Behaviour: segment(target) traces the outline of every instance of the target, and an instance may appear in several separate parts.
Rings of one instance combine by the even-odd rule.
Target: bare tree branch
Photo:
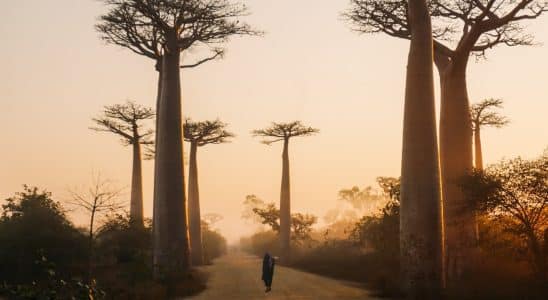
[[[198,66],[209,61],[217,59],[218,57],[221,58],[224,56],[224,50],[222,49],[214,49],[213,54],[214,52],[214,54],[206,58],[200,60],[195,63],[186,65],[182,65],[181,68],[193,68]]]
[[[153,119],[155,115],[154,111],[150,108],[144,107],[137,104],[135,102],[127,101],[126,103],[113,105],[104,107],[102,116],[91,119],[98,125],[95,127],[90,127],[90,129],[101,132],[111,132],[121,136],[123,145],[142,144],[149,145],[154,143],[151,138],[154,132],[151,130],[142,131],[143,127],[142,121]]]
[[[102,0],[109,8],[109,12],[100,17],[100,21],[96,28],[106,42],[127,48],[136,53],[154,59],[158,61],[166,49],[170,51],[182,51],[200,45],[213,45],[227,42],[230,37],[236,35],[262,35],[260,31],[254,30],[246,23],[240,22],[239,18],[249,14],[246,5],[231,3],[227,0]],[[196,63],[182,67],[187,68],[195,67],[222,56],[222,51],[215,50],[213,56],[201,60]]]
[[[187,142],[194,143],[198,146],[204,146],[208,144],[217,144],[226,143],[230,141],[228,140],[236,135],[226,130],[227,124],[222,122],[219,120],[210,121],[194,122],[190,119],[186,119],[183,128],[184,134],[184,138]]]
[[[305,126],[299,121],[296,121],[288,123],[279,123],[273,122],[271,126],[267,128],[255,130],[252,131],[252,135],[256,137],[263,137],[268,138],[261,141],[263,143],[269,145],[276,142],[285,140],[289,139],[293,137],[306,136],[315,135],[313,134],[319,133],[319,129],[314,128]],[[267,139],[272,138],[274,139]]]
[[[106,212],[115,212],[125,208],[125,203],[119,200],[120,197],[124,189],[115,186],[112,181],[102,178],[100,173],[92,175],[92,183],[85,189],[69,189],[70,200],[66,201],[67,203],[83,210],[90,215],[90,237],[92,237],[95,223],[98,217],[102,215]]]
[[[429,4],[432,20],[435,51],[448,57],[452,57],[457,53],[470,53],[478,57],[485,57],[485,51],[498,45],[516,46],[534,44],[533,36],[525,32],[524,28],[519,21],[527,19],[535,19],[548,11],[548,2],[544,0],[431,0]],[[410,29],[407,19],[407,0],[351,0],[351,5],[349,10],[343,13],[343,16],[350,25],[353,30],[363,33],[384,33],[390,36],[406,39],[410,38]]]
[[[508,118],[504,117],[493,111],[490,109],[502,108],[503,100],[501,99],[485,99],[482,101],[471,106],[470,112],[473,129],[482,127],[486,126],[490,126],[499,128],[506,125],[510,122]]]

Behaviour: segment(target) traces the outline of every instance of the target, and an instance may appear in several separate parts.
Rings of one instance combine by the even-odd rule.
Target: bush
[[[197,293],[205,288],[205,276],[195,271],[185,274],[185,278],[169,287],[152,279],[152,236],[150,222],[146,222],[145,226],[131,223],[127,215],[113,215],[98,229],[93,242],[93,279],[88,278],[89,241],[87,235],[75,228],[67,218],[61,204],[52,200],[50,193],[25,186],[23,191],[6,200],[0,219],[0,298],[23,299],[163,299],[175,296],[186,296]]]
[[[96,235],[95,264],[96,266],[95,275],[100,283],[105,286],[108,294],[115,295],[127,295],[133,297],[137,297],[137,290],[132,288],[142,282],[152,280],[152,234],[150,221],[146,221],[144,227],[140,224],[135,224],[130,221],[129,215],[118,215],[109,216],[106,221],[99,229]]]
[[[253,234],[251,237],[241,239],[241,244],[242,250],[255,255],[261,257],[267,252],[268,252],[275,256],[279,255],[279,238],[277,233],[272,231],[264,231]]]
[[[352,281],[361,283],[375,291],[379,296],[393,296],[398,295],[398,291],[399,257],[382,252],[377,252],[365,251],[356,245],[353,241],[345,240],[332,240],[300,254],[293,259],[292,266],[307,271],[330,277]]]
[[[460,184],[470,204],[470,208],[476,209],[478,213],[489,217],[504,227],[505,231],[511,233],[525,245],[532,271],[535,275],[537,281],[545,284],[548,280],[548,166],[548,155],[544,154],[539,158],[531,160],[526,160],[519,158],[504,160],[483,170],[475,170],[467,176],[463,177]]]
[[[35,187],[24,186],[24,190],[13,197],[6,199],[6,204],[2,205],[3,211],[0,220],[0,267],[0,281],[8,283],[27,283],[47,278],[47,274],[34,263],[45,257],[55,265],[57,273],[64,277],[68,277],[72,274],[85,274],[87,251],[86,237],[73,226],[66,216],[60,204],[51,199],[51,194],[45,191],[40,191]]]
[[[43,255],[40,259],[34,262],[36,269],[42,272],[44,276],[39,282],[33,281],[29,284],[9,284],[5,282],[0,285],[0,295],[8,296],[12,299],[30,300],[39,299],[103,299],[105,295],[104,291],[97,288],[95,280],[88,284],[84,283],[79,279],[64,280],[58,277],[54,263],[49,261]]]
[[[351,233],[350,238],[363,247],[368,248],[374,251],[380,252],[387,256],[395,257],[399,256],[399,211],[400,209],[399,202],[395,201],[389,201],[379,214],[364,217],[357,222]]]
[[[205,261],[208,265],[214,259],[219,257],[227,252],[227,242],[225,238],[221,234],[214,230],[211,230],[207,223],[202,223],[202,241],[204,253]]]

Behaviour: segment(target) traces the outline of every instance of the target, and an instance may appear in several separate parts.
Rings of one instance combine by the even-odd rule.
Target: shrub
[[[51,194],[45,191],[40,191],[35,187],[24,186],[24,190],[13,197],[6,199],[6,204],[2,205],[3,211],[0,220],[0,275],[0,281],[11,283],[26,283],[46,278],[46,273],[36,267],[35,262],[47,257],[48,261],[54,264],[58,273],[66,278],[71,274],[84,274],[86,258],[87,258],[86,237],[73,226],[66,216],[60,204],[51,199]]]
[[[227,242],[225,238],[221,234],[216,231],[211,229],[207,223],[202,222],[202,241],[204,253],[205,261],[207,263],[211,263],[212,260],[219,257],[227,252]]]

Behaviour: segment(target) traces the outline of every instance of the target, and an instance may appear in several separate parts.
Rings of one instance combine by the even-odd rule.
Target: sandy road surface
[[[316,300],[339,299],[343,300],[350,299],[366,299],[373,300],[378,299],[368,295],[367,291],[349,283],[328,278],[284,267],[276,266],[271,293],[264,294],[264,286],[261,280],[261,260],[255,257],[240,253],[233,253],[216,260],[214,265],[203,268],[210,276],[207,289],[200,294],[188,299],[195,300],[244,300],[263,299],[274,300],[283,299]]]

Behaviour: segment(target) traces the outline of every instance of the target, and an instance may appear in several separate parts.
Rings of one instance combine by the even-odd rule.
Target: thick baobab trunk
[[[188,203],[189,223],[190,239],[192,263],[195,265],[202,265],[204,261],[203,256],[203,252],[201,228],[201,219],[199,197],[198,171],[197,168],[197,149],[198,147],[196,142],[191,143],[189,170]]]
[[[183,157],[180,75],[180,55],[174,42],[168,43],[170,49],[164,53],[162,68],[162,88],[160,102],[158,106],[157,117],[156,147],[155,158],[155,181],[153,227],[153,256],[154,274],[156,279],[171,278],[187,271],[190,265],[185,190],[184,186]],[[177,40],[172,36],[173,41]]]
[[[288,149],[289,139],[285,139],[284,142],[282,158],[283,162],[282,173],[281,189],[280,200],[280,236],[281,258],[282,262],[287,263],[290,261],[290,231],[291,227],[290,196],[290,179],[289,160]]]
[[[483,170],[483,160],[482,153],[481,138],[480,129],[479,125],[475,125],[477,126],[474,130],[474,140],[475,160],[475,169],[479,170]]]
[[[156,60],[155,68],[158,73],[157,91],[156,106],[155,132],[156,132],[155,136],[155,140],[154,147],[155,145],[154,158],[154,179],[153,202],[153,216],[152,225],[154,228],[154,214],[157,210],[156,202],[157,196],[157,188],[156,190],[157,182],[157,174],[156,151],[156,145],[158,145],[158,136],[157,132],[158,132],[159,107],[160,105],[162,92],[163,76],[162,66],[163,62],[163,57]]]
[[[440,196],[440,185],[434,98],[433,73],[433,50],[430,17],[424,0],[409,0],[409,16],[411,28],[413,28],[407,70],[404,117],[402,160],[400,235],[402,286],[409,298],[424,299],[436,299],[442,286],[442,255],[443,251],[442,226],[442,206]]]
[[[472,132],[469,111],[469,105],[466,81],[466,70],[468,55],[458,58],[454,58],[450,66],[440,73],[441,87],[440,140],[440,155],[443,195],[445,230],[445,269],[448,280],[453,282],[461,278],[464,272],[469,269],[476,243],[475,216],[472,208],[467,202],[464,195],[459,186],[459,182],[472,168]]]
[[[137,141],[133,143],[133,156],[132,179],[131,191],[130,206],[130,220],[133,225],[143,226],[143,203],[142,180],[141,153],[141,144]]]

